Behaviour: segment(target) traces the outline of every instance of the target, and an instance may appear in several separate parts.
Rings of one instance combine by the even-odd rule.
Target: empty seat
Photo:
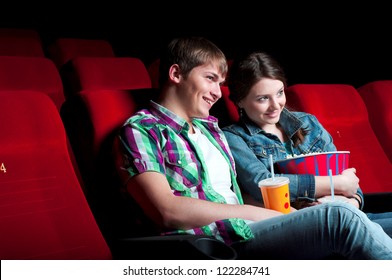
[[[0,220],[0,259],[43,259],[111,259],[112,255],[98,227],[76,177],[67,148],[66,134],[59,113],[51,100],[44,92],[21,91],[16,94],[12,92],[0,91],[0,129],[1,133],[0,142]]]
[[[58,71],[52,61],[44,57],[32,57],[10,56],[0,56],[0,90],[16,91],[21,90],[27,90],[40,91],[46,93],[52,100],[59,110],[60,109],[64,101],[63,85]]]
[[[146,68],[142,61],[140,59],[131,57],[78,57],[71,60],[61,72],[67,96],[87,90],[123,90],[134,89],[151,88],[151,81]]]
[[[368,118],[368,114],[364,103],[356,89],[350,85],[336,84],[296,84],[287,88],[286,92],[287,102],[287,106],[302,111],[308,112],[315,115],[332,136],[337,149],[350,151],[350,167],[355,167],[357,170],[357,174],[360,179],[360,186],[365,194],[380,193],[388,193],[392,192],[392,166],[376,137],[372,129]]]
[[[22,56],[45,57],[44,53],[41,39],[39,34],[37,30],[32,29],[16,28],[0,28],[0,55],[7,56]]]
[[[392,90],[392,80],[382,80],[378,81],[370,82],[362,86],[357,89],[363,99],[368,111],[369,115],[369,119],[372,127],[377,137],[389,159],[392,162]]]
[[[102,39],[93,39],[71,38],[58,38],[52,43],[47,47],[48,56],[55,64],[59,70],[64,64],[65,64],[72,59],[78,57],[115,57],[114,51],[111,44],[107,41]]]

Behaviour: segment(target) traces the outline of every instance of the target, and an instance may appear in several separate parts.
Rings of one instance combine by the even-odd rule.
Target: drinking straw
[[[275,176],[274,178],[274,171],[273,158],[271,153],[269,156],[269,157],[271,168],[272,181],[273,179],[274,181]]]
[[[330,180],[331,194],[331,200],[334,200],[334,186],[332,176],[332,171],[330,168],[328,173],[329,173]]]

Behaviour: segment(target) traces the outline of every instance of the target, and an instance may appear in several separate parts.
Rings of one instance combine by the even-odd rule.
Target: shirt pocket
[[[165,163],[166,175],[172,186],[176,186],[175,188],[180,191],[181,186],[189,188],[193,188],[197,186],[199,181],[199,167],[197,163],[196,159],[193,153],[187,150],[166,150],[164,154],[165,158]]]
[[[256,156],[260,159],[269,159],[269,157],[272,153],[273,156],[273,159],[279,158],[286,154],[286,153],[283,147],[276,145],[262,145],[255,143],[254,142],[251,146],[251,148]]]

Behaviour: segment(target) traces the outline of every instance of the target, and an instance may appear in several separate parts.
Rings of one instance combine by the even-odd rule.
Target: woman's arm
[[[228,142],[235,161],[238,179],[241,187],[245,192],[249,194],[257,201],[262,201],[262,198],[260,190],[258,186],[258,182],[264,179],[272,177],[269,163],[269,159],[261,160],[256,156],[254,152],[247,144],[242,137],[239,136],[226,130],[225,135]],[[299,200],[313,201],[315,197],[315,180],[313,175],[282,174],[275,171],[275,176],[283,176],[289,178],[290,182],[289,186],[290,188],[290,201]]]
[[[336,194],[345,196],[349,198],[354,196],[356,194],[359,187],[359,178],[355,175],[356,171],[355,168],[349,168],[345,170],[339,175],[333,176],[334,190]],[[331,194],[331,189],[330,180],[329,176],[315,176],[316,188],[316,198],[323,197]]]

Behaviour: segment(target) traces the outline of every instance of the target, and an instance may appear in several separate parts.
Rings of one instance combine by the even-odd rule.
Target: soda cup
[[[261,191],[265,208],[271,209],[282,212],[282,213],[286,214],[291,212],[290,206],[289,183],[289,178],[285,177],[277,177],[273,178],[268,178],[263,180],[258,183],[258,185]]]

